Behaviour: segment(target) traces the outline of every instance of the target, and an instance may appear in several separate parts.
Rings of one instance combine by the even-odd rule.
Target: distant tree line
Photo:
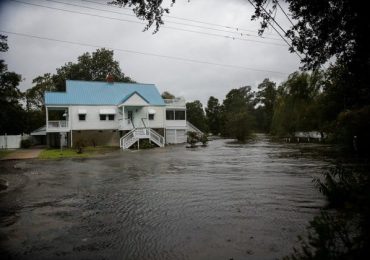
[[[367,149],[369,143],[370,123],[370,106],[366,105],[360,106],[350,98],[342,80],[342,73],[348,73],[340,63],[330,66],[326,71],[320,70],[311,72],[293,72],[280,86],[266,78],[259,84],[255,92],[249,85],[229,91],[222,103],[216,98],[212,96],[208,99],[207,107],[203,108],[199,100],[187,104],[187,119],[201,130],[225,137],[235,138],[244,142],[252,132],[264,132],[279,137],[292,137],[296,131],[317,131],[330,134],[331,141],[343,144],[352,148],[354,135],[358,139],[358,150]]]

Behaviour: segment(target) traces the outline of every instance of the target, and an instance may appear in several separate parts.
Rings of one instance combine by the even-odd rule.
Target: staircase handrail
[[[188,121],[186,121],[188,127],[195,129],[194,130],[200,134],[202,134],[204,133],[200,130],[198,128]]]
[[[130,136],[134,137],[134,133],[136,129],[135,128],[133,129],[127,133],[122,137],[120,139],[120,147],[122,148],[124,145],[124,141],[126,138],[127,140],[129,136]]]
[[[143,124],[144,128],[147,128],[146,123],[145,125],[144,119],[148,119],[146,118],[141,118],[141,120]]]
[[[160,146],[163,147],[164,143],[164,137],[162,136],[154,130],[153,130],[149,128],[150,138],[151,139],[155,142]]]
[[[148,138],[159,146],[162,147],[164,146],[165,140],[164,142],[164,137],[162,136],[154,130],[150,128],[135,128],[130,131],[120,138],[120,148],[127,148],[133,144],[135,142],[140,139],[144,138]]]

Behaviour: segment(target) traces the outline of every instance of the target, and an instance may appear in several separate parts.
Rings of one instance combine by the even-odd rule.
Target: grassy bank
[[[0,159],[5,157],[15,151],[11,150],[0,150]]]
[[[77,153],[76,149],[67,148],[62,150],[58,149],[47,149],[41,152],[38,158],[41,159],[51,159],[72,158],[86,158],[104,154],[120,149],[117,147],[84,147],[82,153]]]

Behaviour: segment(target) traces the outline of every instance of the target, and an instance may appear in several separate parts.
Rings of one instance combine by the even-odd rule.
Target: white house
[[[64,145],[72,147],[81,141],[90,145],[100,145],[119,146],[124,149],[128,148],[141,139],[147,139],[161,147],[168,143],[186,143],[186,133],[189,126],[186,120],[186,111],[185,100],[181,98],[167,100],[163,99],[154,84],[149,84],[84,81],[66,80],[66,92],[45,92],[47,145],[52,146]]]

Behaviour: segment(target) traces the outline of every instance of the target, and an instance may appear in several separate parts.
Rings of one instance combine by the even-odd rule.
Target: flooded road
[[[10,185],[9,189],[0,193],[1,218],[0,223],[1,253],[16,259],[232,259],[274,259],[289,253],[297,242],[297,235],[304,235],[306,226],[324,204],[324,199],[313,185],[312,178],[319,175],[329,163],[302,156],[293,143],[289,145],[272,143],[261,137],[257,141],[244,145],[230,144],[228,140],[214,140],[206,147],[187,149],[182,145],[141,151],[119,151],[103,157],[91,159],[76,159],[49,161],[33,160],[2,163],[0,178],[8,178]]]

